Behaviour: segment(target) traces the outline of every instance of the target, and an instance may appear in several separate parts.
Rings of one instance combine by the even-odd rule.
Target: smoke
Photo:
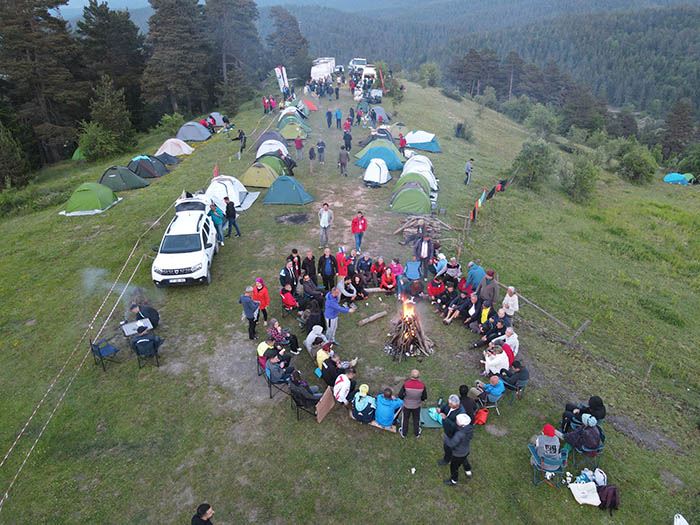
[[[153,290],[148,291],[138,286],[121,282],[117,282],[107,303],[110,308],[115,298],[124,292],[121,299],[122,315],[125,320],[129,315],[129,306],[134,303],[139,304],[151,304],[160,299],[160,294]],[[87,268],[82,271],[81,279],[83,291],[87,295],[92,295],[99,294],[103,297],[112,288],[113,282],[109,277],[108,270],[100,268]]]

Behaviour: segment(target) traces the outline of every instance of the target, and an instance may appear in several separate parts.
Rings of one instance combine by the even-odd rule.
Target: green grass
[[[606,173],[599,185],[596,200],[587,208],[570,203],[553,183],[539,195],[514,186],[486,203],[473,230],[462,263],[476,257],[498,269],[500,278],[574,328],[592,318],[581,348],[567,349],[539,333],[569,336],[525,305],[522,316],[539,329],[519,327],[523,356],[536,373],[524,400],[489,419],[501,437],[477,428],[472,450],[474,480],[449,492],[440,483],[447,473],[435,465],[441,450],[440,432],[427,432],[417,442],[360,426],[336,409],[321,426],[310,420],[296,421],[281,394],[269,401],[264,383],[254,375],[253,352],[240,319],[238,295],[256,275],[266,278],[274,295],[278,271],[291,248],[317,248],[316,205],[308,206],[310,224],[295,226],[277,224],[275,216],[299,209],[256,205],[239,219],[243,237],[228,243],[215,261],[212,286],[156,290],[150,282],[150,258],[138,271],[134,283],[162,314],[163,367],[137,370],[134,360],[111,366],[105,375],[88,360],[26,465],[0,516],[0,523],[184,523],[201,500],[214,504],[217,523],[404,522],[548,523],[555,519],[609,523],[667,523],[677,511],[698,520],[698,359],[700,294],[697,192],[658,183],[635,188]],[[205,187],[216,162],[226,174],[238,175],[251,163],[250,151],[241,163],[230,157],[237,146],[218,136],[202,146],[170,174],[145,189],[124,193],[124,201],[100,217],[64,218],[58,204],[0,221],[0,327],[4,336],[0,361],[0,454],[4,454],[82,334],[139,234],[183,191]],[[437,133],[445,153],[431,156],[441,185],[440,204],[452,225],[461,226],[460,214],[508,167],[528,135],[520,126],[486,108],[478,119],[475,104],[447,99],[434,90],[411,85],[395,120]],[[580,508],[566,491],[532,486],[525,443],[546,421],[557,422],[563,401],[586,398],[600,392],[612,414],[625,419],[607,424],[608,445],[601,466],[621,489],[623,508],[612,518],[592,507]],[[361,186],[357,167],[346,180],[339,178],[334,164],[340,133],[323,131],[328,147],[325,169],[311,176],[304,160],[296,174],[318,201],[331,201],[337,214],[333,241],[351,244],[349,221],[358,207],[371,222],[365,245],[372,255],[407,258],[409,252],[391,234],[402,218],[385,211],[392,187],[369,191]],[[339,333],[345,356],[360,356],[359,377],[375,391],[384,385],[397,386],[415,363],[394,363],[381,351],[388,324],[382,320],[357,330],[356,320],[388,306],[375,298],[353,317],[341,319]],[[457,326],[444,327],[424,311],[425,327],[437,346],[435,354],[419,364],[433,400],[477,379],[477,357],[467,348],[472,338]],[[84,344],[0,474],[0,490],[4,491],[86,350]],[[112,162],[97,165],[62,164],[43,171],[33,188],[62,191],[98,177]],[[168,221],[163,220],[143,241],[136,255],[150,255]],[[677,444],[652,450],[631,439],[644,431],[655,445],[655,432]],[[234,122],[250,133],[260,119],[260,110],[248,107]],[[474,125],[474,143],[452,138],[454,125],[466,119]],[[464,160],[476,158],[474,184],[462,186]],[[154,151],[164,137],[146,136],[137,151]],[[110,332],[124,312],[132,288],[117,308]],[[297,365],[311,376],[312,360],[301,354]],[[321,111],[310,118],[316,132],[326,125]],[[683,484],[668,483],[669,472]],[[273,300],[273,315],[279,315],[278,301]]]

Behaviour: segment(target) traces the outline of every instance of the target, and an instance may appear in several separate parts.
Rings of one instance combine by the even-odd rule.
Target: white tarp
[[[373,158],[370,162],[362,179],[366,182],[383,185],[387,183],[392,177],[384,160],[379,158]]]
[[[276,140],[267,140],[261,144],[257,151],[256,155],[256,159],[267,153],[273,153],[281,150],[285,156],[289,155],[288,149],[283,143]]]
[[[435,134],[429,133],[422,130],[408,132],[405,137],[408,144],[419,144],[431,142],[435,138]]]
[[[193,148],[183,141],[176,138],[172,138],[165,141],[158,150],[155,155],[156,156],[166,153],[172,155],[172,156],[189,155],[194,152],[194,148]]]

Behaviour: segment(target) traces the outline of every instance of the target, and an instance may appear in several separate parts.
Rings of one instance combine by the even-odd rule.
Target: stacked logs
[[[450,225],[441,220],[436,217],[414,216],[409,216],[398,229],[394,231],[394,236],[402,232],[404,239],[403,244],[412,243],[426,234],[430,235],[434,239],[439,239],[444,231],[452,231],[453,229]]]
[[[395,360],[401,361],[407,357],[419,357],[432,355],[433,351],[434,343],[427,337],[423,331],[419,320],[411,303],[405,303],[402,311],[395,325],[393,332],[389,334],[385,346],[385,351]]]

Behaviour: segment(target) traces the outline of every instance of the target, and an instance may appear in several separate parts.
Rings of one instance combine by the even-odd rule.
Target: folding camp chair
[[[256,355],[255,357],[256,369],[257,375],[260,376],[264,374],[265,372],[265,365],[267,360],[264,356],[260,356]]]
[[[510,393],[509,404],[512,405],[515,399],[521,399],[525,389],[528,383],[528,380],[524,380],[522,381],[517,381],[516,385],[512,385],[504,381],[507,386],[507,388]]]
[[[269,392],[269,397],[271,400],[274,396],[273,392],[273,388],[277,391],[281,392],[285,394],[290,395],[289,391],[282,387],[289,386],[289,381],[287,380],[275,382],[271,381],[270,376],[270,372],[268,367],[266,366],[264,376],[268,386]]]
[[[573,463],[576,468],[581,465],[585,465],[592,464],[592,469],[598,468],[600,456],[604,450],[606,437],[602,429],[599,426],[600,436],[601,441],[599,446],[593,449],[585,447],[577,448],[574,449],[576,453],[573,458]]]
[[[296,417],[299,422],[301,416],[301,412],[305,412],[315,418],[316,414],[315,408],[308,406],[307,400],[299,391],[294,385],[290,385],[290,402],[292,410],[296,410]]]
[[[529,443],[528,448],[532,458],[531,463],[533,467],[533,485],[537,486],[543,482],[545,482],[554,488],[559,488],[563,482],[563,477],[568,461],[568,454],[569,450],[566,447],[562,449],[558,460],[547,458],[542,458],[538,456],[535,445]]]
[[[141,369],[144,365],[145,361],[150,358],[154,358],[157,367],[159,367],[159,356],[158,351],[159,347],[162,343],[162,339],[158,336],[155,340],[146,338],[137,339],[132,345],[132,349],[137,356],[138,368]]]
[[[482,407],[488,409],[495,409],[496,413],[500,416],[500,413],[498,405],[499,401],[504,397],[505,392],[498,397],[499,398],[494,399],[489,396],[488,401],[483,401],[480,397],[478,400],[478,404]]]
[[[117,353],[119,352],[119,349],[110,344],[106,339],[102,339],[94,343],[91,339],[90,342],[90,347],[96,365],[100,363],[106,373],[106,368],[105,361],[119,362],[115,358]]]

